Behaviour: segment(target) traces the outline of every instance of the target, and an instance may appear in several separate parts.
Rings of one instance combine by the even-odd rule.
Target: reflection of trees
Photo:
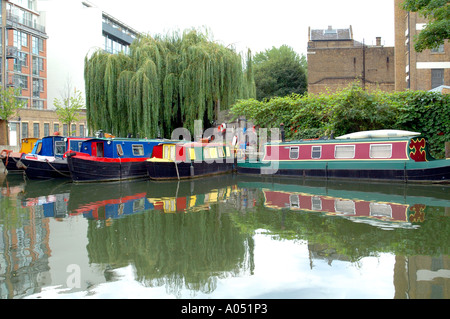
[[[255,197],[257,203],[253,209],[245,212],[235,212],[230,216],[235,224],[244,232],[251,234],[257,229],[264,229],[281,238],[306,240],[311,244],[321,244],[333,249],[336,254],[345,255],[352,261],[356,261],[366,256],[372,256],[382,252],[389,252],[399,255],[428,255],[432,256],[447,255],[450,230],[450,223],[446,222],[447,217],[444,207],[424,206],[423,213],[424,219],[417,222],[420,227],[416,229],[393,228],[388,230],[368,224],[354,221],[338,216],[329,216],[319,212],[303,211],[292,211],[287,208],[278,210],[264,207],[264,197],[260,189],[252,189],[251,192],[256,192]]]
[[[212,206],[210,211],[203,211],[194,213],[166,214],[154,211],[149,211],[143,214],[135,214],[119,220],[114,220],[109,227],[98,228],[97,222],[90,220],[88,231],[89,244],[87,248],[91,262],[109,264],[114,268],[124,266],[131,263],[135,266],[138,280],[149,286],[160,286],[165,284],[168,291],[176,296],[184,286],[193,291],[211,292],[215,290],[218,278],[229,275],[235,276],[247,272],[253,272],[254,265],[253,258],[253,238],[249,235],[241,234],[230,220],[227,214],[221,215],[216,211],[217,206]]]

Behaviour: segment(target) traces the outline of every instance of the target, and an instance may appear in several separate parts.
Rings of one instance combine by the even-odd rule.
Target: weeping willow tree
[[[130,54],[109,54],[100,50],[85,59],[85,75],[87,119],[89,127],[92,131],[101,129],[117,136],[125,136],[130,133],[135,136],[158,137],[169,137],[174,128],[184,127],[193,132],[194,120],[202,120],[207,126],[215,120],[217,110],[229,108],[237,99],[244,99],[256,97],[250,51],[244,58],[233,50],[208,40],[206,35],[196,30],[187,30],[181,34],[177,33],[164,36],[142,36],[134,41],[130,47]]]

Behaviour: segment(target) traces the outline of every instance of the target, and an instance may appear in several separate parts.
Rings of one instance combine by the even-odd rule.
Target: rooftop
[[[343,29],[334,29],[330,26],[329,25],[327,29],[310,29],[309,32],[309,40],[312,41],[334,41],[353,40],[353,36],[352,27],[347,28]]]

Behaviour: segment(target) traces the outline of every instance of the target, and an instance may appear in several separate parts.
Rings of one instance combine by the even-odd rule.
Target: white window
[[[132,151],[134,156],[143,156],[144,154],[144,152],[143,145],[139,144],[133,144],[132,147]]]
[[[321,154],[322,146],[312,146],[312,151],[311,158],[314,159],[319,159],[321,158]]]
[[[392,156],[392,144],[378,144],[374,145],[370,145],[370,152],[369,154],[370,158],[391,158]]]
[[[299,155],[299,147],[297,146],[293,147],[290,147],[289,158],[292,159],[298,159]]]
[[[55,141],[55,155],[63,155],[65,153],[66,149],[66,143],[63,141]]]
[[[354,158],[355,152],[355,145],[336,145],[335,148],[335,158]]]

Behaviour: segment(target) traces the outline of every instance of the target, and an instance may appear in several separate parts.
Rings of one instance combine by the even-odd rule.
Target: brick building
[[[84,97],[84,57],[93,50],[102,49],[109,53],[128,52],[129,46],[138,34],[138,32],[100,9],[89,1],[75,0],[0,0],[1,8],[1,30],[0,34],[2,41],[1,60],[1,85],[5,87],[13,86],[21,89],[21,96],[16,97],[27,102],[26,107],[18,110],[17,115],[9,120],[8,124],[0,118],[0,145],[7,145],[7,135],[9,135],[9,146],[20,146],[20,138],[33,137],[41,137],[53,134],[57,131],[62,135],[88,136],[85,110],[80,112],[79,121],[69,126],[60,122],[54,109],[53,103],[55,98],[62,100],[75,90],[81,91]]]
[[[378,89],[385,91],[393,91],[395,87],[394,51],[394,47],[386,47],[381,44],[381,38],[376,38],[376,45],[366,45],[353,39],[353,34],[352,27],[341,29],[335,29],[330,26],[326,29],[313,29],[309,28],[307,57],[308,61],[308,93],[332,93],[346,87],[355,81],[359,81],[363,87],[369,90]]]
[[[450,44],[448,40],[437,49],[429,50],[425,50],[419,53],[414,50],[414,37],[423,29],[426,24],[426,19],[416,13],[404,11],[401,7],[403,0],[394,0],[394,7],[395,31],[395,63],[396,69],[395,76],[395,90],[400,91],[407,89],[416,90],[430,90],[443,85],[450,86]]]

